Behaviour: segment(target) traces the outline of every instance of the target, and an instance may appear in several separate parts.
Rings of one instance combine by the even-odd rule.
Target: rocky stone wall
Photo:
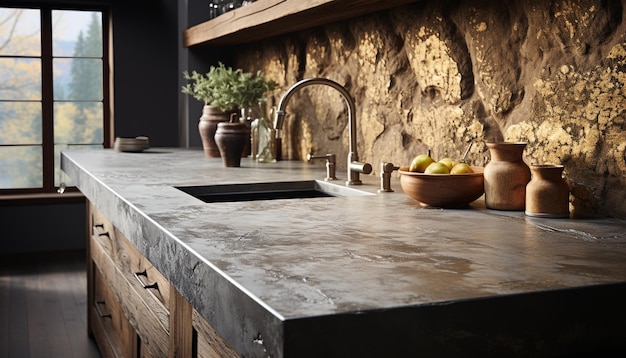
[[[484,1],[426,1],[256,43],[238,49],[237,66],[252,70],[260,69],[281,85],[272,98],[276,103],[283,91],[298,80],[311,77],[326,77],[345,85],[356,101],[358,129],[358,152],[361,160],[371,162],[377,171],[382,161],[406,166],[414,156],[430,149],[435,157],[460,157],[469,144],[474,143],[466,159],[473,165],[485,165],[489,160],[488,141],[523,141],[528,143],[524,159],[529,164],[563,164],[571,190],[571,210],[578,215],[604,215],[626,219],[626,22],[626,0],[520,0]],[[348,145],[347,110],[339,95],[328,87],[306,87],[293,97],[288,108],[283,152],[287,158],[304,160],[307,153],[334,153],[340,158],[346,158]]]

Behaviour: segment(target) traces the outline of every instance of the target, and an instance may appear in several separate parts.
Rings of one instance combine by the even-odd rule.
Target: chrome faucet
[[[275,117],[274,125],[277,132],[281,131],[283,126],[286,114],[285,110],[288,103],[294,92],[301,88],[312,85],[324,85],[329,86],[337,90],[343,97],[348,107],[349,133],[349,151],[347,159],[347,178],[346,185],[360,185],[362,183],[359,177],[359,173],[369,174],[372,170],[371,164],[359,162],[357,150],[357,135],[355,111],[355,105],[354,101],[346,89],[339,84],[331,80],[323,78],[312,78],[299,81],[289,88],[283,95],[279,102]]]

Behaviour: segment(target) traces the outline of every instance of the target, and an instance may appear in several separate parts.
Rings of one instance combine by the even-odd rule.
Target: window
[[[52,193],[61,185],[71,185],[71,181],[60,169],[60,151],[66,149],[100,149],[111,145],[107,142],[110,121],[108,56],[107,43],[106,13],[104,9],[63,9],[48,7],[32,8],[0,7],[0,194]]]

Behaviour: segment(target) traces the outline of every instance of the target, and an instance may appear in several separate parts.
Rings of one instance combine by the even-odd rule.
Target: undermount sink
[[[262,183],[231,184],[215,185],[191,186],[178,186],[174,188],[182,191],[207,203],[222,202],[253,201],[258,200],[291,199],[298,199],[322,197],[353,196],[373,195],[373,194],[341,185],[315,180],[307,181],[272,182]]]

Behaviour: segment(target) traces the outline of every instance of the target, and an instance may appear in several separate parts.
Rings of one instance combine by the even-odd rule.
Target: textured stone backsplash
[[[571,211],[581,215],[605,215],[626,219],[626,0],[554,1],[486,1],[426,1],[243,46],[238,50],[237,66],[250,70],[261,69],[281,86],[271,97],[275,103],[284,91],[298,80],[311,77],[326,77],[345,85],[356,101],[359,158],[373,164],[377,174],[382,161],[406,166],[414,156],[430,149],[435,157],[460,157],[469,144],[474,143],[466,159],[473,165],[484,165],[490,160],[486,141],[528,141],[524,159],[529,164],[563,164],[571,190]],[[307,153],[335,153],[340,159],[338,165],[345,168],[348,144],[347,110],[341,98],[333,89],[316,86],[303,89],[293,97],[288,107],[283,152],[286,158],[305,160]]]

